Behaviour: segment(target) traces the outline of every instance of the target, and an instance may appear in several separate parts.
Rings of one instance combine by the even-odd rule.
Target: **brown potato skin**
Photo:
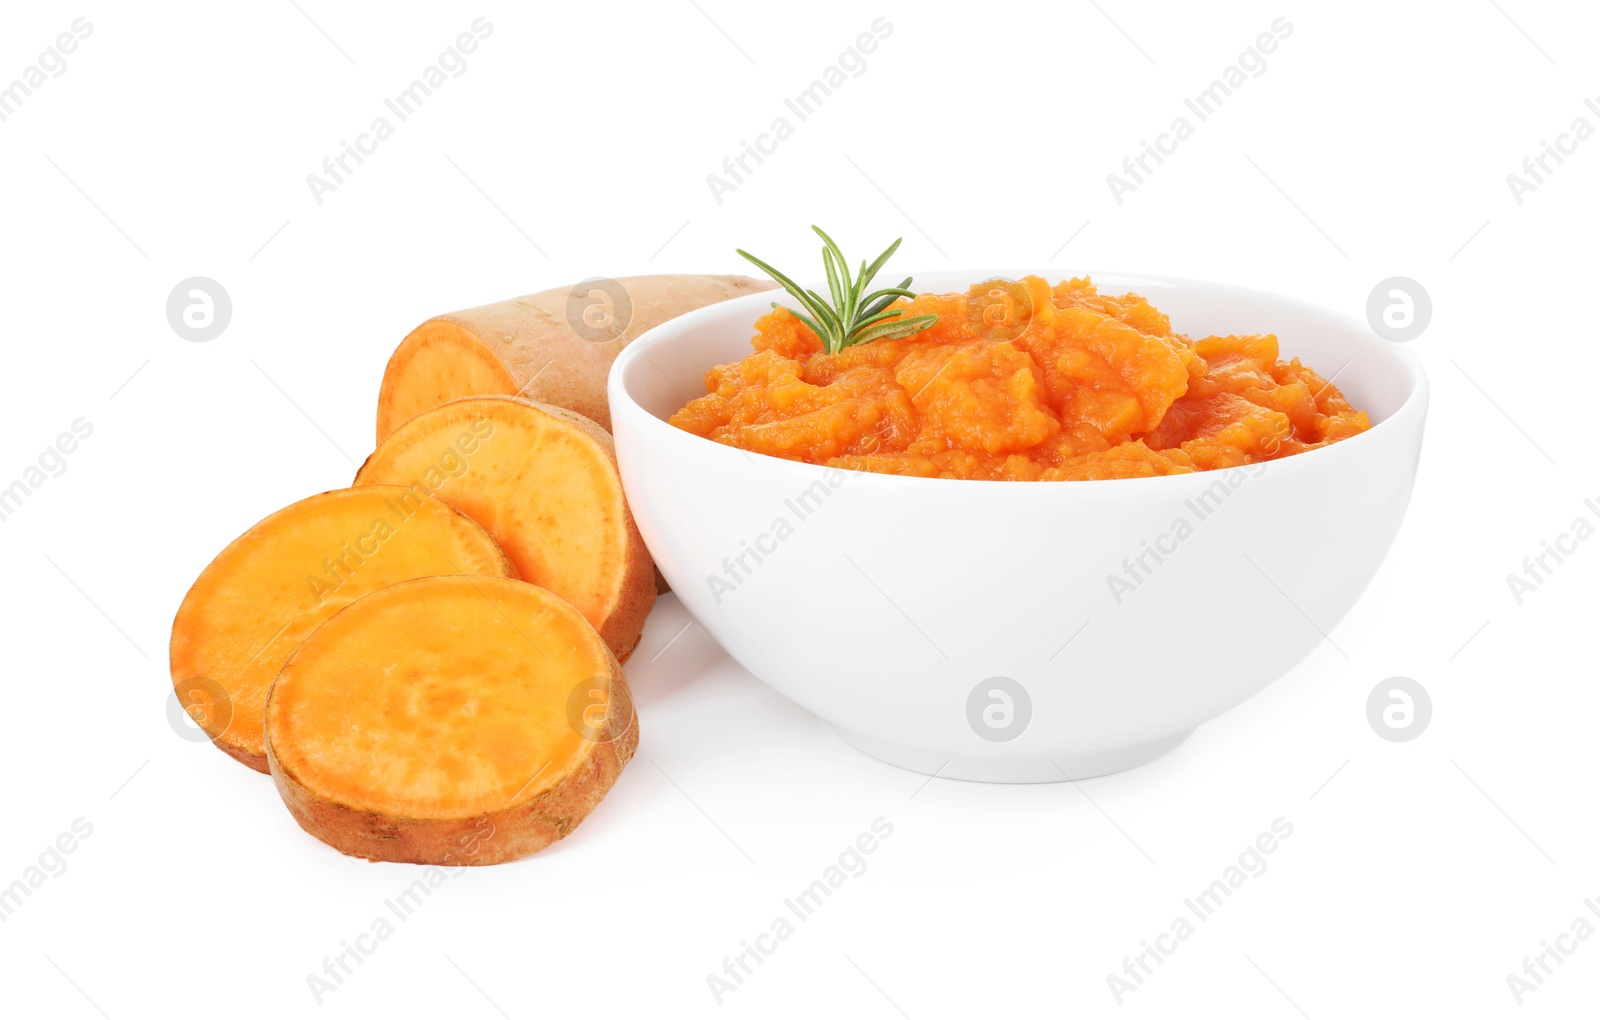
[[[214,739],[211,743],[230,757],[256,771],[264,774],[270,772],[267,754],[256,755],[239,748],[224,744]]]
[[[377,442],[402,423],[391,411],[394,390],[400,384],[408,343],[435,323],[450,323],[474,337],[510,375],[517,387],[507,392],[573,410],[610,431],[610,416],[605,386],[611,363],[629,343],[650,328],[690,311],[731,298],[775,288],[774,282],[743,276],[682,274],[623,277],[613,281],[623,287],[633,308],[625,329],[613,340],[589,340],[575,330],[569,320],[568,301],[577,284],[438,316],[425,322],[403,340],[388,363],[378,397]]]
[[[601,802],[637,749],[639,735],[637,716],[625,673],[612,657],[612,696],[621,710],[608,714],[606,740],[593,742],[593,752],[584,764],[538,796],[499,811],[456,819],[407,819],[355,808],[314,795],[278,761],[269,732],[267,759],[275,786],[295,821],[309,834],[345,854],[374,861],[456,867],[500,864],[525,857],[566,836]]]

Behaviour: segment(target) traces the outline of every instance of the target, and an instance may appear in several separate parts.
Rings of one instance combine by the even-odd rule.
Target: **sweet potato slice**
[[[491,536],[469,517],[425,492],[394,485],[334,490],[304,499],[267,517],[231,543],[206,567],[182,601],[174,622],[170,647],[171,675],[181,704],[222,751],[260,772],[268,771],[261,718],[269,686],[290,654],[317,625],[362,596],[396,582],[436,574],[469,574],[516,577],[513,566]]]
[[[450,503],[484,526],[502,545],[522,579],[550,590],[577,608],[623,662],[636,645],[655,597],[654,566],[626,503],[610,435],[583,416],[555,407],[505,395],[462,398],[424,412],[404,424],[379,446],[358,471],[354,484],[418,485]]]
[[[689,275],[655,275],[594,280],[435,317],[421,324],[400,343],[388,363],[379,391],[376,440],[380,443],[402,423],[435,406],[462,397],[494,394],[517,395],[572,410],[610,430],[606,385],[610,364],[627,344],[650,328],[694,309],[776,286],[772,282],[741,276]]]
[[[268,754],[275,783],[291,813],[306,831],[346,854],[373,860],[441,865],[494,864],[525,856],[568,834],[599,803],[635,750],[639,734],[624,671],[593,629],[570,605],[546,590],[515,580],[451,575],[406,581],[361,598],[321,625],[293,654],[272,686],[265,713]]]

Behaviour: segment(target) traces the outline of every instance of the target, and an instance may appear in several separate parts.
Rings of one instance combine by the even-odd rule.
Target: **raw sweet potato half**
[[[772,282],[745,277],[684,274],[598,279],[431,318],[417,327],[397,347],[386,367],[378,400],[377,441],[381,442],[405,421],[437,405],[462,397],[491,394],[518,395],[572,410],[610,430],[606,389],[608,369],[620,351],[645,331],[669,319],[710,304],[773,287]]]
[[[372,860],[447,865],[495,864],[525,856],[566,835],[599,803],[635,750],[639,733],[623,669],[587,621],[566,602],[540,587],[508,579],[448,575],[402,582],[357,600],[324,623],[294,652],[271,688],[265,712],[268,755],[276,785],[291,813],[306,831],[347,854]]]
[[[400,581],[437,574],[471,574],[514,578],[514,568],[491,536],[467,516],[425,492],[398,486],[372,486],[331,491],[310,497],[268,516],[231,543],[206,567],[187,594],[175,616],[170,647],[171,676],[181,704],[224,752],[258,771],[268,771],[261,719],[269,687],[290,653],[322,622],[363,595]]]
[[[655,597],[654,566],[625,501],[611,437],[591,421],[564,409],[506,395],[462,398],[421,413],[396,429],[361,466],[354,484],[393,484],[423,487],[473,518],[501,544],[522,579],[545,588],[572,604],[597,631],[618,658],[624,661],[636,645]]]

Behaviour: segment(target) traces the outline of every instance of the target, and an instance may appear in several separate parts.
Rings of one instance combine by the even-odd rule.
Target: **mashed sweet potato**
[[[813,331],[781,307],[757,321],[752,354],[739,362],[715,367],[706,374],[707,395],[691,401],[671,418],[672,424],[697,435],[755,452],[844,468],[917,476],[996,480],[1081,480],[1153,476],[1223,468],[1275,459],[1339,441],[1371,427],[1367,415],[1351,406],[1337,388],[1297,360],[1279,361],[1275,335],[1189,337],[1173,332],[1168,318],[1137,294],[1101,295],[1086,277],[1052,287],[1041,277],[978,283],[965,293],[923,294],[896,302],[906,317],[937,312],[938,322],[909,338],[873,340],[827,355]]]

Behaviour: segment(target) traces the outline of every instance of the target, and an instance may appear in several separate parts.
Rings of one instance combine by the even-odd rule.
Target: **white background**
[[[1518,1008],[1505,980],[1597,898],[1594,621],[1600,542],[1590,541],[1519,607],[1505,579],[1600,497],[1592,408],[1600,354],[1594,311],[1600,138],[1590,139],[1519,205],[1505,179],[1600,97],[1594,6],[1543,2],[1167,5],[1078,0],[1024,6],[825,2],[763,10],[725,0],[479,6],[268,1],[251,5],[8,4],[0,37],[0,83],[18,74],[80,15],[94,34],[0,126],[0,269],[6,314],[0,484],[10,484],[79,416],[95,433],[0,529],[5,606],[0,885],[10,884],[78,817],[94,830],[0,928],[0,1009],[12,1016],[566,1015],[895,1016],[1571,1016],[1600,997],[1600,938],[1588,941]],[[1413,507],[1385,568],[1333,638],[1290,674],[1150,767],[1085,783],[1006,788],[926,778],[873,762],[729,662],[672,598],[662,600],[628,669],[643,718],[640,752],[605,802],[571,837],[529,860],[454,877],[318,1007],[305,982],[413,879],[414,869],[343,858],[296,828],[267,780],[169,728],[165,640],[180,595],[214,553],[257,518],[308,493],[346,484],[371,445],[376,387],[393,344],[427,315],[606,274],[743,271],[731,249],[750,246],[780,266],[812,264],[814,221],[858,253],[903,233],[902,269],[1027,264],[1182,275],[1281,291],[1360,316],[1376,281],[1404,274],[1432,293],[1434,321],[1410,347],[1428,366],[1435,400]],[[481,14],[494,34],[339,190],[313,201],[305,180]],[[1116,204],[1104,180],[1281,16],[1294,34],[1145,184]],[[1294,836],[1120,1007],[1105,981],[1280,816]],[[879,817],[894,835],[720,1007],[705,981]],[[745,183],[715,203],[705,181],[881,15],[894,33]],[[213,276],[233,295],[233,322],[210,344],[184,342],[164,318],[168,291],[191,275]],[[1382,741],[1366,723],[1368,691],[1400,674],[1432,693],[1433,724],[1412,743]]]

